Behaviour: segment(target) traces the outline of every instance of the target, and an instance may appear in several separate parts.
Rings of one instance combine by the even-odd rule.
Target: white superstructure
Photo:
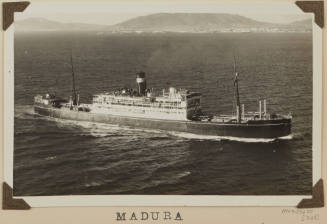
[[[169,91],[163,90],[162,94],[158,96],[155,96],[154,92],[149,90],[142,96],[130,89],[124,89],[110,93],[106,93],[94,95],[91,107],[91,112],[125,116],[148,118],[157,119],[180,120],[189,120],[196,112],[200,110],[200,101],[201,93],[192,93],[184,89],[178,90],[170,86]]]

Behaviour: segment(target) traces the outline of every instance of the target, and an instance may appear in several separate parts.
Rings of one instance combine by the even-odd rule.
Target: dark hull
[[[271,139],[290,135],[291,131],[291,119],[287,119],[255,122],[248,124],[234,124],[209,122],[191,121],[178,121],[155,119],[135,118],[133,117],[117,116],[105,114],[98,114],[87,112],[69,110],[50,107],[34,106],[34,109],[36,113],[41,115],[64,119],[80,121],[85,121],[101,123],[116,124],[132,127],[165,130],[191,133],[201,135],[246,138],[267,138]]]

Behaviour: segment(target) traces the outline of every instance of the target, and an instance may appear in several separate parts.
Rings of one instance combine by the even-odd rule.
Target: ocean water
[[[42,32],[38,33],[15,33],[15,105],[14,150],[14,195],[150,194],[211,195],[287,195],[311,194],[312,175],[312,38],[310,33],[241,33],[205,34],[114,34],[79,32],[62,33]],[[113,125],[52,119],[36,115],[33,111],[33,95],[51,92],[67,98],[71,92],[71,78],[70,57],[72,51],[77,88],[82,102],[90,102],[93,94],[111,90],[125,86],[135,88],[135,74],[141,70],[146,72],[148,86],[160,90],[172,86],[202,92],[202,110],[210,114],[231,114],[233,109],[233,56],[235,54],[239,73],[240,97],[246,111],[258,111],[258,99],[267,99],[268,112],[285,113],[292,112],[293,118],[292,136],[287,139],[271,141],[247,141],[156,130],[135,129]]]

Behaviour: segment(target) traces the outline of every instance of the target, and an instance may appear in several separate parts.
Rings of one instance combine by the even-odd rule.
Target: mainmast
[[[74,70],[73,63],[72,52],[71,54],[71,61],[72,77],[72,99],[73,105],[77,105],[77,97],[75,85],[75,79]]]
[[[238,72],[236,70],[236,64],[235,55],[234,58],[234,71],[235,77],[234,81],[235,93],[235,98],[236,110],[237,122],[240,122],[241,120],[241,112],[240,101],[238,85]]]

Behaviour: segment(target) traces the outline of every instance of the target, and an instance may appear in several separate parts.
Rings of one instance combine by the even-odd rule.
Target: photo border
[[[21,199],[25,201],[32,207],[67,206],[121,206],[125,205],[132,206],[181,206],[185,205],[192,206],[295,206],[303,199],[312,199],[314,195],[268,196],[226,196],[220,195],[214,196],[194,195],[190,196],[178,195],[104,195],[89,196],[41,196],[13,197],[14,201]],[[5,165],[4,179],[8,186],[13,186],[13,136],[14,104],[13,100],[14,94],[14,57],[13,53],[14,41],[14,23],[4,33],[4,79],[5,83],[4,90],[5,96],[4,101],[5,109],[4,130],[6,130],[4,140],[5,145],[4,156],[4,167]],[[313,23],[312,35],[313,51],[313,122],[312,142],[313,152],[312,160],[313,172],[312,176],[313,184],[316,184],[321,178],[321,173],[322,117],[322,60],[323,50],[322,46],[323,40],[322,29],[315,23]]]

